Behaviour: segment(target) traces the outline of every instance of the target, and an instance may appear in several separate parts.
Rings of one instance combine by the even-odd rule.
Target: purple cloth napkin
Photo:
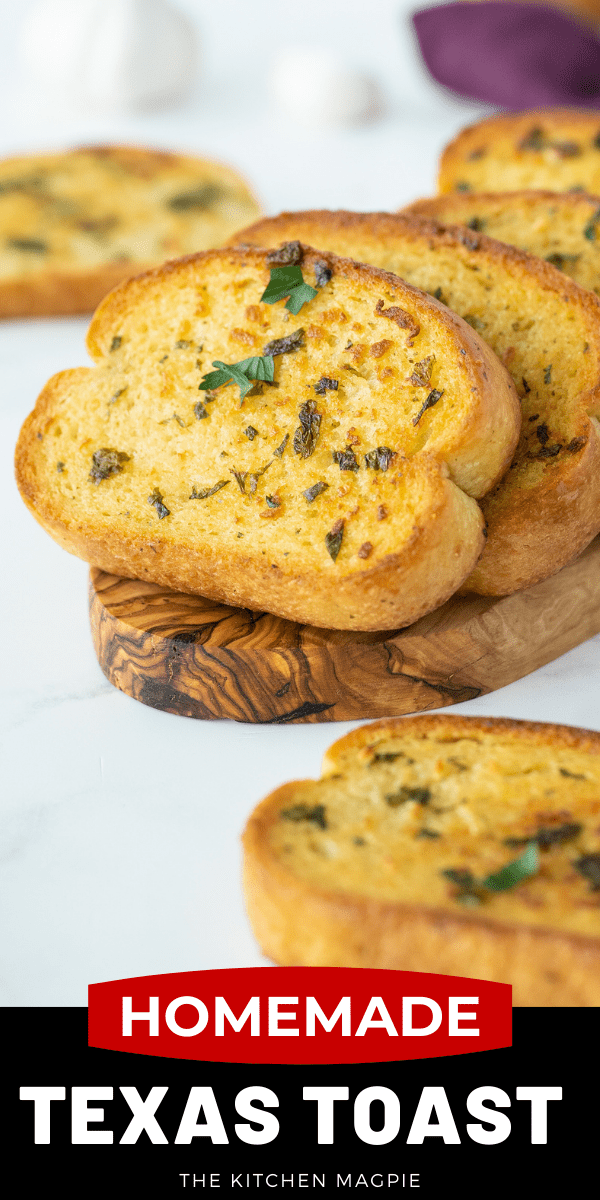
[[[482,3],[458,2],[425,9],[414,14],[413,21],[423,58],[434,79],[461,96],[514,110],[537,107],[568,106],[600,108],[600,40],[594,33],[565,14],[545,5],[517,3],[512,0],[486,0]]]

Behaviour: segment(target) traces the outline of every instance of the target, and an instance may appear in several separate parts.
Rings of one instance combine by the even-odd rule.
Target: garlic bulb
[[[195,30],[188,18],[166,0],[36,0],[21,29],[21,56],[33,82],[50,98],[88,108],[120,112],[142,108],[156,108],[180,99],[186,94],[193,79],[196,55]]]
[[[335,53],[316,47],[307,49],[297,48],[281,52],[272,70],[270,80],[272,97],[276,103],[288,116],[307,126],[355,124],[375,117],[381,112],[382,102],[378,86],[372,78],[348,66]]]

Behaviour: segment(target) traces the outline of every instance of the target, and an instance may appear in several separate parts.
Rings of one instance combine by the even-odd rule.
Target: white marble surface
[[[92,651],[87,621],[86,566],[61,551],[38,527],[22,505],[12,481],[12,451],[20,424],[50,373],[85,362],[85,320],[6,321],[0,328],[0,507],[4,568],[0,597],[3,610],[2,762],[0,1003],[4,1005],[85,1005],[87,983],[123,976],[199,968],[255,965],[262,962],[244,915],[240,886],[239,834],[255,802],[284,779],[317,774],[322,753],[351,724],[275,727],[195,722],[146,708],[113,689],[103,678]],[[198,20],[204,47],[204,78],[186,109],[126,119],[54,111],[20,81],[13,61],[17,6],[0,7],[0,153],[113,137],[219,155],[245,170],[269,211],[303,206],[393,207],[432,189],[438,148],[478,110],[444,98],[424,77],[392,0],[317,3],[307,0],[292,11],[278,0],[223,0],[218,4],[181,3]],[[353,63],[376,74],[387,98],[387,116],[363,129],[319,132],[295,129],[270,109],[261,63],[269,64],[281,46],[311,41],[341,47]],[[520,682],[453,711],[565,722],[600,729],[600,641],[598,637]]]

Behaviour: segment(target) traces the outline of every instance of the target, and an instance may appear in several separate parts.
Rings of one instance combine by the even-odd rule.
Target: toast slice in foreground
[[[0,162],[0,317],[67,314],[93,311],[105,294],[124,279],[176,256],[221,245],[233,232],[258,216],[261,209],[244,180],[231,167],[198,158],[132,146],[92,146],[60,153],[12,158]]]
[[[325,755],[321,779],[288,783],[267,797],[251,815],[244,836],[244,873],[247,908],[256,937],[264,952],[278,964],[386,968],[473,976],[512,984],[515,1006],[600,1006],[600,734],[565,727],[495,719],[436,716],[384,721],[359,728],[334,744]]]
[[[398,214],[313,211],[266,218],[236,235],[236,242],[275,246],[296,237],[320,247],[391,271],[442,300],[476,329],[508,367],[521,399],[523,418],[521,438],[509,472],[482,503],[488,529],[486,549],[465,587],[484,594],[508,594],[544,579],[573,559],[600,532],[600,438],[596,419],[600,414],[600,302],[549,264],[474,231]],[[362,339],[356,338],[355,354],[360,354]]]
[[[600,194],[600,113],[589,110],[563,109],[541,109],[493,116],[462,130],[444,149],[440,162],[438,188],[440,192],[467,192],[511,191],[534,188],[563,192],[571,190]]]
[[[402,210],[405,214],[437,220],[445,223],[460,224],[531,253],[552,264],[584,288],[600,293],[600,197],[581,193],[558,194],[554,191],[532,191],[489,193],[450,193],[419,200]]]
[[[265,251],[219,250],[183,259],[127,283],[107,297],[92,321],[87,342],[96,368],[63,372],[49,381],[22,430],[16,454],[17,478],[23,497],[40,523],[62,546],[104,570],[325,627],[375,630],[405,626],[444,601],[472,570],[484,543],[483,517],[475,499],[491,487],[509,463],[521,422],[518,401],[509,374],[471,328],[436,302],[387,273],[293,246],[299,293],[270,302],[260,299],[290,267]],[[365,353],[351,353],[359,336]]]

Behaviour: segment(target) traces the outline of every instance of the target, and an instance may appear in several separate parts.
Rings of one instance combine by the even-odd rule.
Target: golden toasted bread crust
[[[485,909],[437,907],[423,899],[390,901],[360,893],[339,882],[335,855],[331,860],[330,887],[318,886],[295,867],[291,859],[274,849],[272,832],[281,813],[294,814],[300,790],[304,799],[310,798],[310,782],[285,784],[264,800],[254,811],[244,833],[244,888],[250,921],[263,951],[280,965],[319,965],[441,972],[496,980],[513,985],[513,1004],[525,1007],[596,1007],[600,1005],[600,936],[583,936],[564,928],[487,918]],[[440,716],[378,722],[359,728],[333,745],[325,755],[322,779],[348,778],[352,795],[356,794],[358,761],[389,738],[397,752],[404,739],[434,739],[443,744],[482,739],[487,756],[497,754],[499,743],[540,747],[546,762],[566,751],[589,757],[591,764],[600,754],[600,735],[583,729],[518,721]],[[327,829],[322,838],[336,837],[336,831]],[[288,821],[291,832],[299,826]],[[595,904],[594,890],[587,894]]]
[[[440,192],[464,191],[517,190],[525,188],[545,188],[560,192],[576,188],[592,193],[600,193],[600,119],[598,114],[588,110],[564,109],[539,109],[495,116],[463,129],[444,149],[440,162],[438,188]]]
[[[317,263],[327,265],[333,282],[319,290],[307,316],[319,336],[307,337],[303,350],[278,360],[282,383],[274,403],[261,399],[261,429],[290,406],[289,429],[275,425],[271,447],[256,451],[259,477],[269,453],[269,488],[284,490],[274,498],[279,520],[259,521],[262,485],[240,499],[233,484],[224,494],[223,517],[214,540],[189,524],[192,511],[201,523],[212,509],[187,504],[201,476],[202,448],[213,425],[184,421],[164,396],[164,367],[155,384],[133,378],[142,357],[161,365],[178,346],[210,340],[199,352],[191,349],[187,404],[198,399],[198,367],[205,371],[227,351],[216,349],[210,317],[195,317],[200,295],[209,314],[213,303],[230,303],[227,320],[234,325],[232,337],[248,339],[252,321],[271,322],[261,341],[289,333],[284,306],[247,306],[247,299],[259,298],[270,276],[265,251],[215,250],[170,263],[116,289],[100,306],[89,331],[88,345],[98,370],[64,372],[50,380],[22,429],[16,453],[16,475],[23,497],[38,521],[62,546],[108,572],[139,578],[326,627],[376,629],[406,625],[445,600],[467,576],[483,547],[482,516],[473,498],[503,472],[518,434],[518,404],[508,374],[470,328],[435,301],[386,273],[304,248],[303,267],[309,278]],[[374,344],[375,356],[409,353],[406,328],[399,329],[376,305],[398,303],[450,347],[457,391],[449,422],[439,424],[448,451],[439,455],[428,431],[413,433],[414,420],[406,426],[418,452],[414,460],[393,453],[401,470],[367,472],[359,465],[342,477],[327,450],[315,478],[332,477],[315,511],[320,531],[306,553],[284,539],[287,494],[306,522],[302,460],[291,452],[298,405],[304,403],[331,360],[312,348],[322,344],[330,357],[331,314],[345,325],[341,308],[327,308],[336,289],[339,303],[359,304],[364,321],[390,337]],[[96,488],[87,479],[91,451],[98,445],[112,446],[113,397],[120,397],[125,384],[132,399],[144,391],[143,408],[131,422],[131,437],[151,420],[153,439],[160,425],[184,439],[180,453],[193,464],[177,468],[166,498],[170,514],[181,520],[181,533],[170,532],[176,523],[148,527],[148,510],[141,508],[135,525],[128,525],[132,507],[151,487],[157,474],[141,475],[136,495],[111,502],[112,489],[136,480],[136,450],[125,422],[119,448],[126,449],[132,463]],[[230,387],[210,407],[221,447],[234,437],[226,456],[252,456],[260,442],[238,435],[238,423],[246,420]],[[375,491],[389,484],[416,498],[415,517],[390,510],[390,534],[374,502]],[[85,433],[86,420],[96,422],[87,460],[78,460],[79,431],[73,445],[48,440],[64,414]],[[378,395],[397,413],[395,368],[370,370]],[[336,521],[344,523],[343,548],[333,562],[321,540]],[[88,418],[80,394],[106,375],[106,402],[88,400]],[[352,551],[352,522],[363,506],[368,537]],[[63,489],[63,461],[70,458],[76,484],[79,502]],[[187,398],[176,373],[169,384],[180,408]],[[361,443],[360,412],[343,410],[343,420],[354,417],[356,442]],[[237,522],[242,541],[232,532],[226,544],[221,533],[227,522]],[[352,487],[365,490],[366,502],[343,498]],[[177,342],[177,328],[186,320],[191,341]],[[156,472],[166,471],[164,453],[156,449]],[[127,346],[137,337],[140,349],[127,360]],[[287,451],[274,452],[285,432]],[[193,432],[179,434],[171,419]],[[220,329],[221,344],[227,344],[228,329]],[[236,473],[213,463],[214,472]],[[322,400],[323,421],[328,419],[326,400]],[[238,300],[240,274],[246,280]],[[284,382],[298,368],[296,382]],[[122,382],[117,359],[122,355]],[[252,413],[248,398],[243,412]]]
[[[0,166],[0,317],[78,314],[92,311],[106,293],[126,279],[177,254],[217,246],[261,209],[244,180],[229,167],[212,161],[137,146],[88,146],[61,153],[5,159]],[[204,186],[205,202],[199,194]]]
[[[332,212],[326,210],[281,214],[261,221],[234,236],[233,243],[276,246],[292,237],[387,268],[420,287],[435,284],[450,306],[469,319],[477,302],[481,305],[479,332],[505,361],[521,395],[524,431],[510,473],[482,503],[489,534],[484,553],[465,587],[484,594],[507,594],[539,582],[571,561],[600,532],[600,438],[596,419],[600,413],[600,304],[597,297],[584,290],[549,263],[481,233],[403,214]],[[552,361],[551,345],[558,319],[564,325],[565,318],[578,321],[572,352],[575,364],[572,377],[581,381],[566,402],[552,393],[539,369]],[[549,450],[559,442],[550,432],[550,447],[535,442],[555,425],[562,408],[570,432],[553,458]],[[504,324],[495,329],[492,305],[498,314],[509,313]],[[514,330],[528,322],[542,332],[520,334]],[[537,368],[540,386],[533,391],[530,386]],[[517,288],[523,299],[511,305],[511,295]],[[516,347],[519,352],[513,363],[509,357]]]

